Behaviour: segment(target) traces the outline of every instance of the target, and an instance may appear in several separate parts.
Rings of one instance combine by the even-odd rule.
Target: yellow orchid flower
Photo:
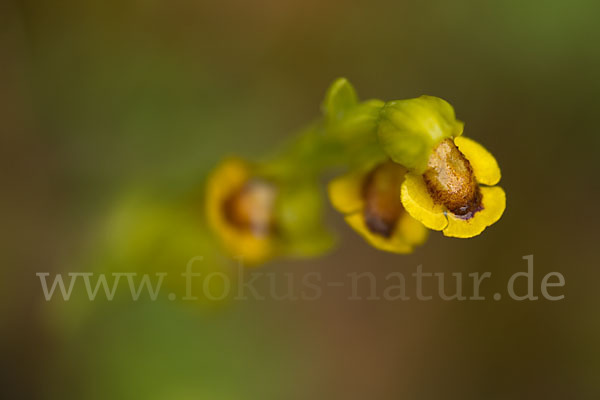
[[[384,162],[346,174],[330,182],[328,189],[331,202],[338,211],[344,214],[346,222],[372,245],[377,248],[385,251],[402,254],[411,253],[415,246],[422,244],[427,238],[428,231],[422,224],[410,216],[403,207],[400,198],[400,189],[406,173],[406,168],[390,161]]]
[[[465,238],[474,237],[501,218],[507,201],[503,189],[495,185],[500,181],[500,170],[495,159],[483,146],[472,140],[462,136],[464,124],[455,118],[454,108],[442,99],[430,96],[422,96],[418,98],[388,102],[382,109],[378,131],[379,140],[386,154],[393,160],[407,167],[410,171],[402,185],[401,200],[406,210],[415,218],[431,229],[443,231],[446,236]]]
[[[303,182],[284,182],[272,176],[262,176],[257,166],[238,158],[228,158],[218,165],[208,179],[206,190],[206,214],[209,225],[216,234],[227,251],[234,257],[241,257],[246,265],[257,265],[277,256],[313,256],[322,253],[332,245],[332,238],[328,232],[321,227],[322,215],[321,200],[311,184]]]
[[[271,257],[274,250],[274,244],[271,236],[272,230],[272,211],[274,200],[276,194],[275,189],[270,183],[262,181],[250,181],[250,166],[242,160],[235,158],[230,158],[222,162],[209,177],[206,189],[206,214],[209,225],[217,234],[228,251],[237,256],[243,256],[250,264],[259,263]]]

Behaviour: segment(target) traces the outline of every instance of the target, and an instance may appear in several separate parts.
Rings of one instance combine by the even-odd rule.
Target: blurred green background
[[[284,398],[419,399],[596,399],[600,397],[600,341],[597,209],[600,191],[598,175],[600,68],[600,5],[592,0],[558,1],[238,1],[4,1],[0,6],[0,156],[2,227],[0,327],[1,390],[9,398],[279,399]],[[427,244],[408,257],[382,253],[368,246],[330,209],[327,221],[341,232],[341,246],[324,258],[307,261],[276,261],[263,270],[298,276],[320,270],[329,281],[341,281],[347,272],[371,271],[382,279],[393,270],[411,274],[420,263],[429,272],[493,272],[490,292],[502,291],[509,276],[525,269],[524,255],[534,254],[536,282],[553,270],[566,276],[563,301],[401,302],[347,301],[348,291],[327,287],[318,302],[249,301],[211,306],[167,301],[98,300],[44,301],[36,272],[96,271],[105,265],[130,262],[132,271],[152,270],[159,255],[138,253],[116,261],[130,246],[128,234],[116,238],[106,227],[119,209],[136,226],[136,212],[150,217],[149,230],[162,231],[161,221],[174,221],[168,213],[157,220],[152,207],[185,198],[192,203],[208,170],[225,155],[236,153],[251,159],[265,154],[315,117],[326,87],[338,76],[347,76],[363,98],[397,99],[429,94],[448,99],[466,125],[465,132],[491,150],[500,163],[509,204],[502,220],[472,240],[448,239],[434,232]],[[182,231],[175,222],[150,248],[173,247]],[[191,254],[172,252],[182,259],[162,258],[180,271]],[[123,248],[109,252],[111,240]],[[202,241],[198,253],[212,245]]]

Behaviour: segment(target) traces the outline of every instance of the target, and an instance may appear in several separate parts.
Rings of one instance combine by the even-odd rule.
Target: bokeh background
[[[4,0],[0,6],[0,157],[2,226],[0,328],[0,391],[8,398],[278,399],[282,398],[411,399],[596,399],[600,397],[600,342],[598,244],[598,179],[600,67],[600,7],[593,0],[555,1],[271,1],[20,1]],[[429,272],[493,272],[487,293],[503,291],[509,275],[526,269],[522,256],[534,253],[536,286],[546,272],[559,271],[565,276],[564,301],[407,302],[347,301],[348,291],[328,287],[318,302],[250,301],[214,305],[118,298],[113,301],[44,301],[36,272],[98,271],[116,264],[145,272],[168,264],[180,272],[194,245],[177,252],[181,240],[195,241],[194,222],[176,215],[176,203],[193,204],[208,170],[227,154],[259,158],[317,116],[324,90],[338,75],[350,78],[362,98],[396,99],[428,94],[448,99],[466,125],[466,134],[485,144],[499,160],[509,204],[502,220],[476,239],[448,239],[434,232],[427,244],[408,257],[391,256],[369,247],[329,209],[327,222],[341,233],[340,247],[323,258],[303,261],[277,261],[264,267],[264,271],[299,276],[319,270],[331,281],[342,280],[347,272],[373,272],[381,279],[394,270],[410,273],[420,264]],[[198,253],[211,251],[209,238],[197,241]]]

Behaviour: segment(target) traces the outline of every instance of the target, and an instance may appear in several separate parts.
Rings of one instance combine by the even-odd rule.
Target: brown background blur
[[[600,67],[600,6],[594,1],[288,1],[4,1],[0,4],[0,156],[2,228],[0,327],[1,391],[14,398],[279,399],[283,398],[406,399],[600,399],[600,344],[598,238],[600,184],[598,178]],[[488,294],[503,290],[510,275],[525,268],[524,255],[534,254],[536,289],[544,274],[555,270],[565,275],[564,301],[466,301],[348,302],[348,292],[328,287],[323,298],[314,302],[247,301],[204,312],[178,302],[100,302],[85,306],[72,301],[58,306],[45,302],[35,272],[86,271],[83,260],[95,251],[94,234],[130,187],[144,186],[175,197],[200,185],[208,169],[228,153],[259,157],[317,116],[324,91],[337,76],[347,76],[363,98],[397,99],[429,94],[448,99],[466,125],[465,132],[491,150],[501,165],[508,204],[504,217],[482,235],[470,240],[448,239],[434,232],[427,244],[408,257],[393,256],[368,247],[331,209],[327,220],[341,232],[341,246],[326,257],[310,261],[274,262],[265,271],[301,275],[321,270],[327,280],[342,280],[347,272],[371,271],[381,279],[394,270],[411,274],[420,263],[428,272],[493,272]]]

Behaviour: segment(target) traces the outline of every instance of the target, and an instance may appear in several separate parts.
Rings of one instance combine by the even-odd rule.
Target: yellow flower
[[[209,225],[218,237],[227,251],[234,257],[241,257],[247,265],[256,265],[280,255],[305,257],[319,255],[332,246],[333,237],[321,226],[322,218],[322,203],[316,186],[306,182],[291,181],[261,174],[258,166],[250,164],[238,158],[230,158],[223,161],[208,178],[206,193],[206,212]]]
[[[328,186],[330,200],[335,208],[345,215],[346,222],[372,245],[379,249],[396,253],[409,253],[413,251],[414,247],[423,243],[426,239],[428,232],[426,228],[406,212],[400,201],[400,189],[406,173],[406,168],[390,161],[386,161],[370,167],[351,172],[332,181]]]
[[[405,209],[415,218],[431,229],[442,231],[445,236],[467,238],[478,235],[487,227],[499,220],[503,213],[506,203],[505,193],[501,187],[495,185],[500,181],[501,173],[495,158],[480,144],[470,139],[461,136],[442,140],[432,151],[428,159],[427,167],[424,173],[412,172],[408,174],[402,186],[401,197]]]
[[[273,255],[274,245],[272,234],[272,218],[273,206],[276,190],[269,182],[251,179],[251,166],[239,158],[231,158],[222,162],[208,178],[206,194],[206,212],[209,225],[217,234],[228,251],[236,256],[242,256],[249,264],[255,264],[264,261]]]
[[[442,99],[430,96],[422,96],[418,98],[388,102],[382,109],[377,135],[384,151],[392,160],[408,168],[409,172],[402,186],[401,202],[411,215],[430,229],[443,231],[446,236],[465,238],[476,236],[499,219],[505,208],[505,194],[502,188],[494,186],[500,181],[500,170],[494,157],[481,145],[462,136],[464,124],[455,118],[454,110],[450,104]]]

